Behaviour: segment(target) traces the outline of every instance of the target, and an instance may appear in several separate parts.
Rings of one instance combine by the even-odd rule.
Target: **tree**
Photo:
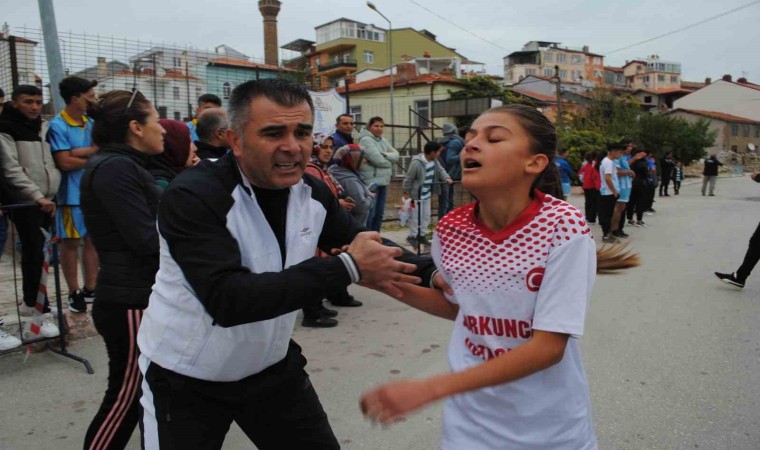
[[[459,79],[464,83],[462,89],[457,91],[448,91],[451,99],[476,98],[480,98],[487,97],[501,100],[505,104],[512,104],[517,103],[533,105],[531,101],[525,99],[515,95],[513,91],[507,89],[492,79],[484,76],[478,76],[465,79]],[[477,115],[471,116],[461,116],[456,118],[456,124],[458,128],[467,127],[474,121]]]
[[[568,150],[568,162],[577,170],[580,166],[586,153],[592,151],[598,151],[606,150],[606,146],[607,142],[604,135],[598,131],[588,130],[570,130],[568,131],[563,131],[559,133],[559,147]]]
[[[709,121],[702,119],[692,123],[680,118],[659,114],[644,114],[640,119],[640,127],[636,141],[642,147],[652,151],[659,158],[668,153],[672,153],[674,157],[688,164],[693,161],[702,158],[705,154],[705,148],[713,145],[717,134],[709,129]]]
[[[570,129],[595,131],[603,134],[609,142],[636,135],[639,127],[638,117],[641,112],[640,104],[637,99],[629,94],[618,95],[614,90],[603,88],[596,88],[589,92],[590,100],[588,106],[578,112],[572,114],[569,123]]]

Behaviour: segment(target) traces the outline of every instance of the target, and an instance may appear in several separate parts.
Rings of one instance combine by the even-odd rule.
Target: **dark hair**
[[[39,96],[43,95],[42,91],[39,87],[32,85],[20,85],[13,89],[11,100],[16,101],[20,95]]]
[[[608,152],[618,150],[624,151],[628,145],[620,141],[619,142],[615,142],[607,144],[607,150]]]
[[[626,146],[634,142],[633,141],[633,140],[628,138],[624,138],[619,142],[623,145]]]
[[[125,143],[128,135],[130,121],[135,120],[144,125],[152,109],[150,101],[139,91],[135,92],[132,100],[133,92],[122,90],[114,90],[99,97],[98,102],[89,106],[87,111],[88,115],[94,119],[92,138],[95,144],[102,146],[109,143]],[[132,104],[127,108],[131,98]]]
[[[368,123],[367,124],[367,128],[371,127],[374,123],[379,121],[380,122],[384,124],[384,120],[379,116],[375,116],[371,118],[370,118]]]
[[[4,97],[3,98],[5,97],[5,93],[3,89],[1,87],[0,89],[0,97]]]
[[[196,126],[196,131],[200,141],[207,142],[213,138],[216,131],[220,128],[227,127],[228,123],[223,110],[215,108],[205,110],[198,116]]]
[[[585,154],[584,159],[588,162],[590,163],[596,160],[597,152],[595,151],[590,151]]]
[[[528,134],[531,146],[530,151],[534,154],[542,154],[548,157],[548,164],[541,174],[535,179],[531,188],[531,198],[535,189],[564,200],[558,169],[555,162],[557,143],[557,137],[555,128],[548,118],[535,108],[529,106],[517,104],[509,104],[488,109],[485,113],[506,113],[515,117]]]
[[[340,114],[336,119],[336,124],[339,124],[341,120],[342,117],[347,117],[351,119],[354,117],[349,114]]]
[[[230,125],[237,132],[242,135],[251,115],[250,103],[256,98],[263,96],[279,105],[287,107],[294,107],[306,102],[313,114],[314,108],[310,94],[305,87],[292,81],[280,79],[261,79],[248,81],[237,86],[231,93],[228,110]]]
[[[424,154],[429,154],[437,151],[441,149],[443,145],[438,142],[434,141],[430,141],[425,144],[425,145],[423,149]]]
[[[199,106],[203,103],[213,103],[220,107],[222,106],[222,102],[220,98],[216,95],[208,93],[201,95],[198,99],[198,106]]]
[[[59,84],[59,93],[67,105],[71,102],[72,97],[81,95],[87,92],[98,84],[97,80],[91,81],[86,80],[86,79],[74,76],[70,76],[63,79]]]
[[[568,150],[565,148],[559,148],[557,152],[558,155],[564,155],[568,153]]]

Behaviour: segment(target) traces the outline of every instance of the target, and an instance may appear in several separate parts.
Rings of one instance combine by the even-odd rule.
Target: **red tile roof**
[[[538,93],[532,91],[524,90],[513,90],[513,92],[541,101],[548,102],[556,103],[556,96],[551,96]]]
[[[681,86],[683,89],[696,90],[697,90],[707,85],[703,82],[697,82],[681,81]]]
[[[458,85],[464,84],[463,82],[449,75],[429,74],[424,74],[408,80],[401,80],[396,76],[394,79],[394,87],[424,84],[435,82],[439,82]],[[390,88],[390,76],[383,76],[374,79],[354,84],[350,84],[349,88],[351,93],[372,90]],[[340,87],[336,90],[341,94],[345,93],[345,87]]]
[[[715,119],[730,122],[738,122],[751,124],[760,125],[760,121],[755,120],[733,115],[714,111],[694,110],[678,108],[671,111],[668,113],[672,113],[680,111],[701,116]]]
[[[15,41],[18,43],[26,43],[37,44],[37,42],[32,40],[27,39],[23,37],[17,36],[9,36],[7,37],[0,37],[1,42],[2,41],[9,41],[8,37],[15,37]]]
[[[665,94],[678,93],[688,94],[694,91],[689,89],[675,88],[662,88],[660,89],[636,89],[633,93],[640,92],[645,92],[658,95],[663,95]]]
[[[609,71],[616,72],[624,72],[624,68],[622,67],[604,66],[604,69]]]
[[[156,77],[158,78],[167,79],[181,79],[196,80],[200,80],[200,79],[191,75],[186,76],[180,71],[176,71],[172,69],[166,69],[164,75]],[[147,77],[153,77],[153,70],[149,68],[146,68],[141,71],[136,73],[129,71],[125,71],[109,74],[110,76]]]
[[[754,83],[746,82],[748,81],[742,82],[737,82],[739,81],[733,83],[738,85],[750,88],[756,90],[760,90],[760,85]]]

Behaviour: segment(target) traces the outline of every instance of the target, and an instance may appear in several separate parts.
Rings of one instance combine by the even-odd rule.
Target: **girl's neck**
[[[505,190],[502,190],[484,195],[478,195],[478,219],[491,230],[495,232],[500,230],[516,220],[523,211],[530,205],[533,200],[530,195],[530,187],[522,187]]]

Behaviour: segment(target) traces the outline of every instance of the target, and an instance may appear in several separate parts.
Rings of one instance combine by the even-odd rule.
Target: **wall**
[[[760,122],[760,91],[721,80],[718,80],[705,87],[677,100],[674,104],[674,108],[711,111],[720,112],[750,119]]]
[[[216,95],[223,100],[223,107],[228,107],[228,99],[223,94],[223,84],[226,82],[230,83],[232,90],[238,85],[250,80],[270,78],[278,78],[278,72],[262,69],[236,67],[206,66],[206,75],[202,78],[206,78],[206,91],[203,93],[211,93]]]
[[[18,81],[19,85],[37,85],[35,82],[35,75],[36,71],[35,64],[35,44],[16,41],[16,53],[18,72]],[[0,86],[6,93],[6,100],[10,100],[10,96],[12,91],[12,77],[10,63],[9,42],[6,40],[0,40],[0,53],[3,63],[0,67],[0,80],[8,84]],[[50,100],[46,97],[45,101]]]
[[[748,149],[747,144],[752,143],[760,150],[760,125],[749,125],[749,136],[745,137],[743,134],[743,124],[737,123],[739,130],[739,136],[732,136],[732,123],[716,119],[708,119],[710,122],[710,130],[718,132],[714,145],[707,149],[708,154],[716,154],[721,152],[732,151],[732,147],[736,146],[736,153],[747,153]],[[681,111],[673,112],[672,116],[679,117],[693,123],[701,119],[706,119],[705,117]]]

